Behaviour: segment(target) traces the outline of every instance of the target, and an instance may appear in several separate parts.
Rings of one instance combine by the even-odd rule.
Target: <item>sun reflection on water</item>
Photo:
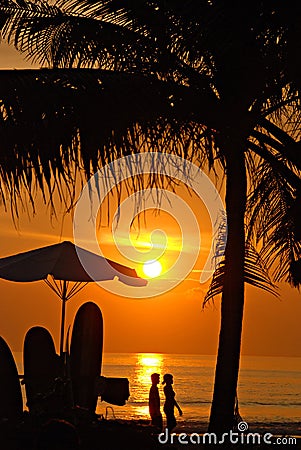
[[[135,389],[131,393],[131,398],[135,404],[134,408],[135,408],[137,414],[143,416],[149,416],[148,403],[149,390],[151,386],[151,374],[156,372],[157,373],[162,374],[163,364],[163,355],[159,354],[145,353],[137,354],[137,356],[135,371]]]
[[[162,355],[158,354],[143,354],[137,354],[137,381],[143,385],[149,387],[151,383],[151,374],[155,372],[160,373],[162,369],[163,359]]]

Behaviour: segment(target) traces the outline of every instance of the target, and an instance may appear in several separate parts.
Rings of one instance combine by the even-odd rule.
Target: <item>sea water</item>
[[[183,411],[183,417],[177,417],[179,425],[203,422],[208,422],[214,382],[215,356],[203,355],[132,353],[105,353],[103,357],[102,374],[107,377],[125,377],[129,379],[130,397],[124,406],[109,405],[99,399],[96,412],[108,418],[144,420],[149,420],[148,405],[148,396],[151,383],[150,375],[154,372],[160,373],[162,381],[164,373],[171,373],[174,377],[174,389],[176,393],[176,398]],[[244,356],[241,360],[241,365],[238,388],[239,412],[243,419],[249,423],[256,422],[285,424],[292,423],[300,423],[301,413],[301,358],[279,357],[258,357]],[[18,352],[15,356],[19,371],[22,374],[22,355]],[[161,383],[159,390],[163,410],[164,397],[163,387]],[[24,397],[24,406],[26,401]]]
[[[187,423],[194,421],[208,421],[213,389],[215,364],[216,360],[215,356],[162,354],[152,354],[135,353],[131,354],[105,354],[103,361],[103,375],[110,377],[128,377],[130,386],[130,398],[124,407],[112,406],[116,417],[132,419],[148,419],[148,395],[151,382],[150,376],[154,372],[160,373],[162,381],[163,373],[171,373],[174,377],[174,389],[176,393],[176,398],[183,411],[183,416],[179,421],[183,420]],[[301,358],[260,357],[242,356],[238,388],[239,412],[243,419],[249,422],[281,423],[292,422],[299,422],[301,418]],[[107,403],[98,401],[98,412],[104,414],[113,414],[110,409],[106,410]],[[159,389],[162,406],[164,401],[163,385]]]

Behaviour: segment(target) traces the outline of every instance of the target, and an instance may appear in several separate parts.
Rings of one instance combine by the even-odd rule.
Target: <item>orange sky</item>
[[[204,247],[192,273],[174,289],[160,296],[146,299],[131,299],[114,295],[94,284],[90,284],[67,304],[67,326],[71,324],[78,308],[84,301],[93,300],[99,305],[103,313],[105,330],[104,350],[115,352],[139,352],[216,354],[220,318],[219,309],[219,299],[202,311],[202,301],[208,284],[200,285],[198,279],[206,251],[206,236],[208,221],[195,195],[189,200],[181,193],[190,204],[197,218],[202,235]],[[257,289],[246,287],[246,302],[243,332],[242,353],[250,355],[291,356],[301,356],[301,329],[300,325],[301,309],[301,293],[282,284],[279,299]],[[0,306],[0,333],[14,350],[21,350],[25,333],[29,327],[39,324],[48,328],[58,344],[61,302],[43,282],[25,283],[16,283],[0,280],[1,297]],[[10,214],[0,208],[0,257],[58,242],[67,239],[72,240],[72,221],[70,216],[64,217],[59,212],[58,219],[51,222],[49,212],[39,199],[37,202],[37,215],[30,220],[25,213],[20,215],[19,230],[14,229]],[[164,257],[164,264],[171,264],[176,254],[176,246],[179,242],[179,229],[174,220],[165,213],[158,216],[149,214],[146,226],[151,230],[158,228],[164,229],[174,248],[170,248]],[[0,68],[30,67],[19,56],[1,44],[0,49]],[[100,237],[102,248],[106,256],[124,264],[131,265],[114,249],[109,228],[102,228]],[[144,242],[148,237],[147,230],[140,229],[140,239]]]

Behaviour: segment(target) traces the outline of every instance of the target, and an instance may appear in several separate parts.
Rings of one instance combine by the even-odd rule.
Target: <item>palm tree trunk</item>
[[[233,425],[234,410],[239,368],[244,300],[244,267],[245,239],[244,220],[246,201],[246,173],[243,148],[239,145],[233,146],[233,141],[230,149],[230,143],[226,144],[226,206],[228,229],[228,236],[225,255],[225,272],[221,306],[221,323],[214,389],[209,426],[209,431],[219,433],[229,432]]]

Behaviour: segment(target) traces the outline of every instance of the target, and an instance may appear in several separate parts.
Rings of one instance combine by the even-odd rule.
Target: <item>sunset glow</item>
[[[142,354],[139,359],[139,362],[140,366],[155,368],[160,368],[160,367],[162,364],[162,355],[154,354],[153,354],[149,356],[146,354]]]
[[[155,372],[159,374],[162,370],[163,363],[163,359],[162,355],[158,354],[154,354],[142,353],[143,354],[138,354],[136,372],[137,379],[143,388],[143,390],[148,392],[149,387],[151,380],[151,374]]]
[[[301,182],[300,45],[300,2],[172,2],[143,2],[27,0],[0,0],[0,295],[0,450],[15,448],[97,450],[102,446],[110,450],[189,450],[221,444],[221,448],[265,447],[269,444],[301,447]]]
[[[143,271],[145,275],[151,278],[153,278],[157,277],[161,274],[162,270],[162,266],[160,262],[158,261],[149,261],[143,264]]]

